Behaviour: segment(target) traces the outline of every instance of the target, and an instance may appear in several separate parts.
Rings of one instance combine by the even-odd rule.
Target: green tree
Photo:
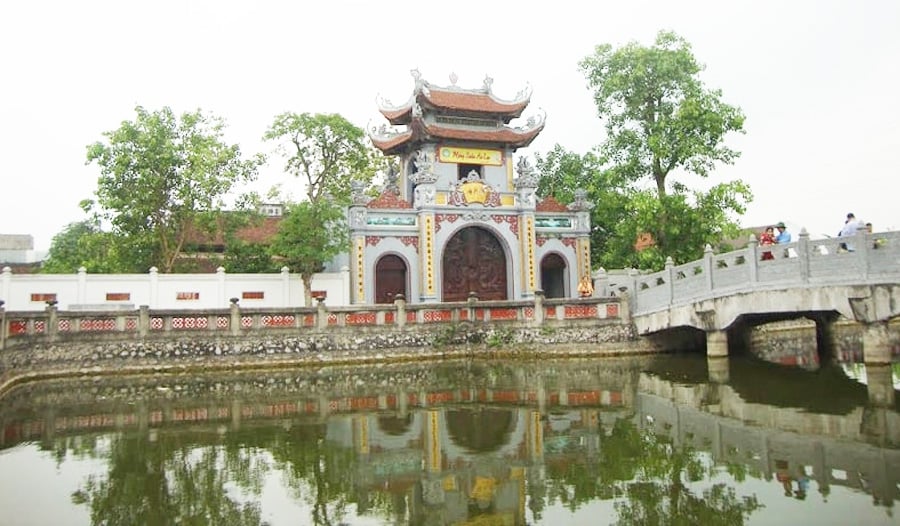
[[[684,184],[669,181],[671,173],[686,173],[707,177],[718,163],[732,164],[739,154],[723,144],[728,132],[743,132],[744,117],[740,109],[722,102],[721,91],[707,89],[698,77],[703,68],[696,60],[688,43],[676,34],[664,31],[659,33],[653,46],[645,47],[633,42],[617,49],[608,44],[597,46],[594,53],[579,63],[593,93],[599,116],[606,121],[607,140],[598,149],[598,156],[612,173],[611,177],[633,184],[631,189],[642,190],[639,184],[648,180],[653,184],[655,203],[648,203],[643,192],[630,204],[630,217],[652,217],[651,221],[638,224],[638,230],[653,234],[658,252],[665,255],[684,254],[689,258],[699,257],[706,243],[723,233],[736,233],[737,227],[730,214],[741,214],[752,197],[748,186],[740,181],[719,184],[708,192],[690,191]],[[711,202],[717,202],[728,207],[716,214],[718,222],[705,221],[700,225],[688,225],[685,217],[678,215],[686,207],[695,210]],[[684,230],[692,230],[697,236],[684,236]],[[660,259],[647,257],[647,263]]]
[[[41,273],[73,273],[83,266],[89,273],[105,273],[116,272],[120,265],[115,239],[113,235],[107,232],[103,232],[95,222],[90,219],[71,223],[53,237],[47,258],[42,264]]]
[[[343,207],[329,199],[319,201],[305,201],[288,207],[270,248],[272,255],[280,258],[292,271],[300,273],[304,287],[305,305],[311,305],[311,281],[314,273],[322,271],[324,264],[348,248],[349,239]]]
[[[104,133],[106,140],[88,146],[87,161],[98,165],[101,171],[97,192],[97,215],[112,224],[112,232],[141,256],[136,264],[144,271],[154,265],[164,272],[171,272],[187,241],[187,236],[191,229],[211,229],[215,223],[214,218],[224,206],[226,197],[238,183],[253,180],[263,159],[260,155],[243,160],[239,146],[226,144],[223,139],[224,121],[217,117],[205,115],[199,110],[178,116],[168,107],[152,112],[137,106],[135,121],[124,121],[118,129]]]
[[[359,181],[369,185],[377,171],[385,166],[385,162],[368,143],[364,131],[338,114],[299,114],[287,112],[277,116],[264,136],[264,140],[277,141],[277,151],[286,159],[285,171],[304,180],[307,200],[316,202],[324,198],[336,200],[342,204],[349,204],[352,182]]]

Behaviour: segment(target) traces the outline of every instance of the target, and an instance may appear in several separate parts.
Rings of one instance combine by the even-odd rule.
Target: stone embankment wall
[[[583,321],[554,326],[533,327],[487,324],[460,323],[431,326],[385,327],[381,330],[370,327],[363,331],[352,327],[331,327],[321,330],[272,334],[259,333],[251,336],[205,335],[186,335],[173,339],[138,339],[114,342],[70,342],[62,344],[45,343],[0,351],[0,392],[20,381],[73,375],[190,370],[238,369],[242,368],[416,360],[428,357],[457,357],[487,355],[567,356],[635,354],[657,352],[649,343],[637,340],[632,326],[615,319],[604,323]]]

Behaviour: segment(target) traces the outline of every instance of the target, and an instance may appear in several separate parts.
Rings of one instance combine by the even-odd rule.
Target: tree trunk
[[[301,279],[303,284],[304,292],[304,306],[313,306],[312,301],[312,293],[311,286],[312,274],[302,274]]]

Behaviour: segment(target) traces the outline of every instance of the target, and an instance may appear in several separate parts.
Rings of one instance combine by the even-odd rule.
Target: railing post
[[[5,348],[5,344],[7,337],[7,331],[8,331],[6,319],[5,308],[4,309],[5,301],[0,298],[0,350],[3,350]]]
[[[226,272],[224,266],[219,266],[216,270],[217,284],[218,286],[216,303],[217,307],[222,305],[224,303],[226,295]]]
[[[470,291],[467,299],[468,317],[469,320],[474,323],[475,321],[475,306],[478,300],[476,293]],[[486,318],[484,321],[488,321]]]
[[[672,305],[674,301],[674,262],[671,256],[667,256],[665,262],[666,280],[666,284],[668,295],[668,305]]]
[[[235,297],[230,298],[230,331],[233,336],[237,336],[240,335],[241,325],[241,315],[239,303],[239,298]]]
[[[810,266],[811,248],[809,242],[809,234],[806,228],[801,228],[799,235],[797,251],[799,260],[801,283],[806,284],[809,282],[810,274]]]
[[[406,323],[406,303],[405,298],[403,294],[397,294],[394,299],[394,303],[396,310],[395,320],[395,324],[399,327],[404,327]]]
[[[150,328],[150,324],[149,305],[141,305],[139,308],[138,325],[138,329],[140,337],[145,337],[148,335]]]
[[[713,251],[710,244],[706,244],[704,249],[703,264],[703,271],[705,276],[706,286],[706,291],[711,292],[715,285],[713,277]]]
[[[291,305],[290,290],[290,278],[289,269],[286,265],[280,268],[280,273],[282,285],[282,299],[283,297],[282,306],[287,307]]]
[[[869,272],[869,255],[873,245],[872,244],[871,236],[865,228],[857,230],[857,237],[860,241],[857,241],[857,252],[859,260],[859,267],[862,279],[867,281]]]
[[[45,333],[46,333],[50,342],[54,342],[57,340],[58,330],[58,317],[57,300],[49,300],[47,304],[46,310],[48,317],[45,329]]]
[[[748,255],[746,263],[749,264],[748,270],[749,274],[749,281],[751,285],[755,285],[758,281],[759,262],[760,258],[758,250],[758,241],[755,235],[751,234],[749,236],[747,249]]]
[[[7,266],[4,266],[0,275],[0,298],[10,299],[12,272],[11,267]]]
[[[86,279],[86,267],[80,266],[77,270],[77,280],[76,303],[81,304],[86,304],[86,292],[87,288]]]
[[[159,304],[158,297],[159,299],[159,292],[158,288],[159,284],[158,277],[158,268],[154,266],[149,269],[150,295],[149,307],[154,308],[158,308]]]
[[[321,296],[316,296],[317,306],[317,326],[319,329],[323,329],[327,328],[328,324],[328,313],[325,306],[325,298]]]
[[[544,291],[540,289],[534,290],[534,312],[533,319],[535,325],[542,325],[544,321],[544,312],[543,303],[545,295]]]
[[[609,289],[609,279],[608,274],[604,268],[600,267],[596,272],[594,278],[595,286],[595,290],[598,291],[599,295],[604,297],[612,295]]]

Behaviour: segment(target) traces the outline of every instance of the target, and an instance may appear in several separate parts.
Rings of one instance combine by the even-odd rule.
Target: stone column
[[[728,343],[727,332],[723,330],[715,330],[706,332],[706,337],[707,357],[728,357]]]
[[[320,296],[316,298],[317,302],[317,327],[320,329],[324,329],[328,327],[328,313],[326,309],[323,297]]]
[[[544,294],[543,290],[537,289],[534,294],[534,310],[533,321],[534,325],[539,326],[543,324],[544,320],[544,307],[543,309]]]
[[[86,299],[87,295],[86,272],[86,267],[82,266],[77,269],[77,284],[76,303],[80,304],[84,304],[88,301]]]
[[[406,323],[406,303],[405,298],[403,294],[398,294],[395,296],[394,303],[396,308],[395,319],[395,324],[399,327],[404,327]]]
[[[232,335],[236,336],[240,335],[241,327],[241,316],[238,297],[230,298],[230,331]]]
[[[55,342],[58,334],[58,309],[56,300],[47,301],[46,313],[47,311],[47,320],[45,330],[50,342]]]
[[[881,322],[864,324],[862,339],[862,344],[865,364],[891,364],[891,355],[889,334],[885,323]]]

